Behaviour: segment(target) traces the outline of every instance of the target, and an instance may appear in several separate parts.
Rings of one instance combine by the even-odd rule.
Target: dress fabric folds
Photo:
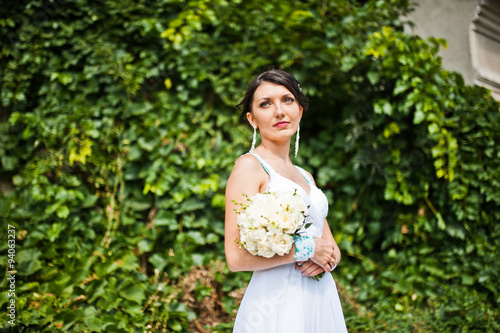
[[[338,293],[332,274],[325,274],[321,280],[317,281],[309,277],[304,277],[294,264],[289,264],[254,272],[246,290],[237,314],[233,330],[234,333],[282,333],[330,333],[347,332],[346,326]],[[328,201],[322,191],[312,184],[308,174],[302,168],[296,167],[310,184],[310,190],[309,194],[300,186],[291,180],[280,175],[263,159],[259,155],[252,153],[260,162],[270,177],[267,188],[268,192],[296,190],[309,207],[306,223],[312,223],[311,227],[306,229],[307,234],[312,236],[321,237],[325,218],[328,212]]]

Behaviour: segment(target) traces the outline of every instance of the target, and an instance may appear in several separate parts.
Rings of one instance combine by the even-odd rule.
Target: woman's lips
[[[274,127],[281,127],[285,126],[289,124],[289,122],[283,121],[284,122],[279,122],[274,125]]]

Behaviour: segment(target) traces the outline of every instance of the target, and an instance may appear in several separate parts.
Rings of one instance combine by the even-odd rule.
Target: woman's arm
[[[341,258],[341,253],[339,248],[334,238],[327,221],[325,217],[322,238],[333,243],[334,245],[334,257],[336,261],[337,265],[340,262]],[[315,187],[316,185],[314,179],[310,173],[306,171],[313,183]]]
[[[296,268],[300,268],[301,271],[304,276],[315,276],[323,272],[328,272],[325,269],[310,259],[302,265],[300,266],[297,265]],[[327,220],[325,218],[324,224],[324,228],[322,238],[327,241],[333,245],[333,255],[336,260],[337,266],[341,259],[341,253],[339,247],[338,247],[334,238],[330,230]]]
[[[226,207],[225,224],[225,249],[226,259],[228,266],[231,271],[251,271],[267,269],[285,264],[294,263],[295,246],[293,246],[289,253],[282,256],[276,255],[271,258],[267,258],[259,256],[254,256],[235,242],[236,239],[240,240],[237,224],[238,215],[234,210],[235,206],[232,200],[239,202],[243,202],[247,199],[243,194],[251,197],[257,193],[265,191],[269,180],[269,177],[262,167],[259,161],[253,155],[246,155],[239,158],[228,180],[226,188],[225,209]],[[331,241],[321,238],[315,237],[315,251],[313,261],[326,270],[330,262],[334,252],[334,247]]]
[[[329,242],[333,245],[333,255],[336,261],[337,266],[341,260],[341,253],[339,248],[333,236],[331,231],[327,220],[325,218],[324,223],[322,238]],[[311,260],[309,260],[300,267],[301,271],[304,275],[313,276],[317,275],[326,270]],[[309,176],[309,178],[312,182],[315,187],[316,185],[314,179],[310,173],[306,171]]]
[[[341,252],[333,236],[328,223],[326,219],[324,221],[324,225],[322,238],[327,240],[333,242],[334,246],[334,256],[337,265],[340,263],[341,259]]]
[[[271,258],[267,258],[259,256],[254,256],[245,249],[240,247],[235,241],[236,239],[240,240],[239,231],[237,225],[238,214],[234,210],[237,206],[231,201],[244,202],[246,199],[243,194],[253,197],[256,193],[265,191],[269,180],[269,176],[263,169],[259,161],[254,156],[246,155],[239,158],[228,180],[226,189],[225,220],[225,253],[228,266],[231,271],[250,271],[261,270],[285,264],[292,263],[295,261],[293,255],[295,250],[294,246],[287,255],[281,256],[276,255]]]

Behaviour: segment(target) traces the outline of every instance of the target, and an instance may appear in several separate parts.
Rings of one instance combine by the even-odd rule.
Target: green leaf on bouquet
[[[317,281],[320,281],[323,277],[325,274],[325,272],[323,272],[319,274],[311,277],[313,279]]]

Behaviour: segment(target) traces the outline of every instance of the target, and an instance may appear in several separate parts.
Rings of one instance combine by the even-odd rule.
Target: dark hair
[[[308,110],[308,105],[306,96],[302,92],[299,83],[295,77],[285,71],[277,69],[272,69],[262,73],[255,78],[253,80],[248,87],[242,101],[235,106],[241,109],[240,120],[242,123],[246,123],[246,114],[252,111],[251,107],[256,89],[264,82],[268,82],[283,86],[289,90],[294,96],[300,106],[306,111]]]

